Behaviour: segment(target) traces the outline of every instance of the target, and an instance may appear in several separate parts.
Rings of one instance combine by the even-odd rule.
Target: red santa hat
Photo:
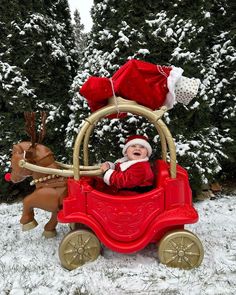
[[[129,146],[135,145],[138,144],[143,146],[147,149],[148,153],[148,157],[150,157],[152,153],[152,148],[148,141],[148,138],[144,136],[138,135],[132,135],[134,136],[129,136],[126,141],[122,151],[122,153],[124,156]]]

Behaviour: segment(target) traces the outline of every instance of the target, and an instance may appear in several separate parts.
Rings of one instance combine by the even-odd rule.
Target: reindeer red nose
[[[4,177],[6,179],[4,180],[8,182],[11,181],[11,173],[6,173]]]

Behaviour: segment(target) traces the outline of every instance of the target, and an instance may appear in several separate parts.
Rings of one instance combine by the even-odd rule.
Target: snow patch
[[[58,247],[60,242],[69,229],[66,224],[59,224],[57,237],[53,239],[46,239],[41,236],[44,224],[50,215],[46,212],[37,209],[35,216],[40,225],[30,232],[22,232],[19,221],[22,204],[18,203],[10,205],[0,204],[0,222],[2,238],[0,242],[1,251],[0,262],[0,295],[23,295],[67,295],[72,294],[106,295],[115,294],[119,295],[136,294],[144,295],[169,294],[183,295],[218,294],[231,295],[235,293],[236,287],[235,275],[236,271],[236,238],[235,233],[236,221],[235,217],[236,211],[236,195],[233,196],[224,196],[215,200],[207,200],[194,204],[200,216],[199,222],[191,225],[186,225],[186,229],[195,233],[203,243],[205,254],[203,262],[199,268],[188,271],[184,270],[169,268],[159,263],[157,256],[156,245],[150,245],[141,251],[129,255],[116,253],[104,247],[102,255],[95,261],[72,271],[67,271],[61,267],[58,255]]]

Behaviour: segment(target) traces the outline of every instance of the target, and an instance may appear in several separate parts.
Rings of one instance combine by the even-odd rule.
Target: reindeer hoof
[[[45,230],[44,229],[43,236],[46,238],[52,238],[56,236],[57,234],[56,230],[49,231]]]
[[[30,222],[22,225],[22,231],[28,231],[34,228],[38,225],[37,221],[35,219]]]

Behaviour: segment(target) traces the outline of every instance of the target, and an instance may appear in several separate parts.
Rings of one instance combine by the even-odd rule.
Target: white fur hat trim
[[[150,144],[144,139],[137,138],[133,139],[127,142],[124,146],[122,152],[123,155],[125,155],[127,150],[129,146],[136,145],[136,144],[144,146],[147,149],[148,153],[148,157],[150,157],[152,153],[152,148]]]

